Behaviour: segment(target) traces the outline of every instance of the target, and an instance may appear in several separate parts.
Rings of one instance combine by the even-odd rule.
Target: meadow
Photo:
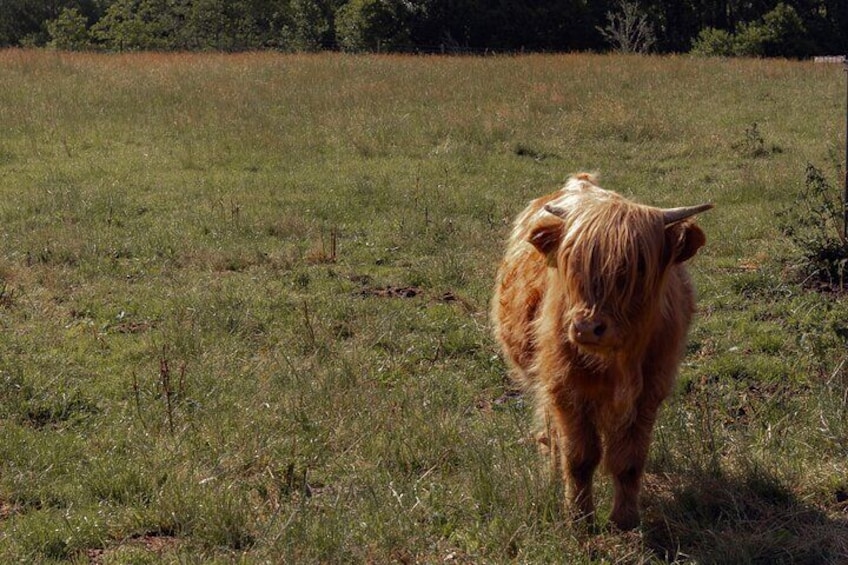
[[[776,213],[793,205],[809,162],[837,180],[843,172],[845,77],[840,67],[803,62],[594,55],[443,57],[247,54],[86,54],[7,50],[0,57],[0,561],[35,563],[832,563],[848,561],[848,298],[802,285],[794,274],[799,254],[777,228]],[[675,393],[663,410],[655,433],[643,499],[643,527],[637,533],[587,532],[569,524],[559,487],[529,439],[532,410],[509,382],[486,320],[494,275],[512,219],[529,199],[558,188],[571,172],[599,171],[603,185],[647,204],[670,207],[712,201],[717,207],[699,218],[709,242],[690,266],[699,294],[699,310]],[[598,484],[602,523],[611,505],[609,481]]]

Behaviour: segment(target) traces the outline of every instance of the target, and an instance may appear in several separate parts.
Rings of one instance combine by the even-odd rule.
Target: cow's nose
[[[581,318],[574,320],[573,324],[576,336],[579,341],[590,343],[596,342],[603,337],[607,330],[607,325],[603,320],[593,317],[588,318]]]

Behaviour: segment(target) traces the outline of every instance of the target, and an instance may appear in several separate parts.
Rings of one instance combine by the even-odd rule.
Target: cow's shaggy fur
[[[684,348],[685,337],[695,308],[693,287],[683,264],[706,242],[703,231],[688,218],[672,220],[661,209],[640,205],[599,187],[593,175],[581,174],[571,178],[562,190],[531,202],[516,220],[498,275],[492,307],[494,332],[512,369],[513,379],[534,396],[537,418],[542,430],[537,438],[549,448],[555,469],[561,469],[567,484],[569,501],[577,516],[591,522],[594,512],[592,489],[593,472],[602,461],[614,480],[614,500],[611,521],[621,529],[635,528],[639,522],[638,496],[652,430],[660,405],[671,390]]]

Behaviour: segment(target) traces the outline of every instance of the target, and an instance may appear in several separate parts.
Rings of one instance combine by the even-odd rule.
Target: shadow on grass
[[[735,478],[723,473],[676,478],[671,476],[651,475],[646,477],[643,525],[643,542],[659,559],[674,562],[721,563],[780,563],[805,564],[848,563],[848,514],[827,511],[800,500],[775,477],[759,471]]]

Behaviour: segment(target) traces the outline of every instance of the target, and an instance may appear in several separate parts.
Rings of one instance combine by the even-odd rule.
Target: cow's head
[[[564,294],[566,308],[564,315],[569,340],[581,350],[603,356],[638,344],[660,312],[662,291],[670,268],[691,258],[705,242],[705,234],[691,219],[695,214],[712,208],[711,204],[686,208],[662,209],[637,204],[597,186],[593,178],[584,176],[572,180],[560,194],[536,214],[529,235],[530,242],[545,255]]]

